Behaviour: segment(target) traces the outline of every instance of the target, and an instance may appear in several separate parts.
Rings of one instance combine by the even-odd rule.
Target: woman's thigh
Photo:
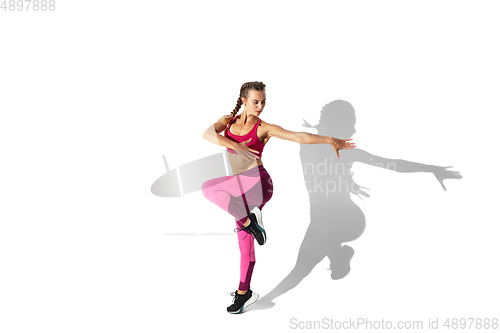
[[[259,207],[260,210],[271,198],[273,194],[273,184],[271,179],[267,172],[260,171],[260,177],[258,177],[258,182],[251,188],[245,192],[243,196],[245,199],[250,209],[253,209],[253,207]]]
[[[235,175],[231,176],[225,176],[209,180],[202,184],[202,192],[213,191],[223,191],[229,194],[234,197],[238,197],[252,189],[255,191],[256,186],[259,187],[260,177],[252,177],[241,175]]]
[[[262,202],[259,206],[260,210],[272,197],[274,188],[273,185],[272,179],[268,173],[265,170],[260,172],[260,180],[262,191]]]

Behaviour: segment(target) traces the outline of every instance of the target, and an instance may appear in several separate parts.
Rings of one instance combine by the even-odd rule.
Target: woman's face
[[[242,98],[243,102],[245,105],[245,109],[247,113],[252,114],[258,117],[259,117],[263,110],[265,105],[266,99],[266,95],[265,91],[260,91],[250,90],[248,93],[248,99]]]

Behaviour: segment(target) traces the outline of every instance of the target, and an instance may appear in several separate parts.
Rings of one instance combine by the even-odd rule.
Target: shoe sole
[[[239,310],[234,312],[229,312],[227,313],[234,314],[240,314],[246,308],[250,305],[254,303],[258,300],[259,296],[260,295],[254,292],[251,298],[245,302]]]
[[[266,242],[266,235],[263,224],[262,220],[262,216],[261,211],[258,207],[255,207],[251,212],[255,215],[257,222],[257,228],[262,232],[263,236],[263,243],[259,245],[264,245]]]

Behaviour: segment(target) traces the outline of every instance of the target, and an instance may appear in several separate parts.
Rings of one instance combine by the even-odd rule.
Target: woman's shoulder
[[[229,115],[224,115],[220,117],[214,125],[215,129],[216,129],[217,133],[227,130],[230,123],[233,118]]]
[[[224,122],[229,122],[234,118],[230,115],[222,115],[224,116],[220,117],[219,121]]]
[[[235,117],[234,117],[230,115],[223,115],[219,120],[218,122],[222,124],[227,128],[228,125],[232,122]]]

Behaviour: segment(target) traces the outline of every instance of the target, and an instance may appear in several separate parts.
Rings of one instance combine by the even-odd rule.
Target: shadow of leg
[[[320,248],[312,246],[312,243],[306,241],[307,237],[306,237],[301,247],[295,267],[292,270],[274,289],[263,297],[260,298],[259,301],[252,306],[252,310],[256,310],[269,309],[275,305],[272,301],[283,294],[296,287],[312,270],[327,254]]]

